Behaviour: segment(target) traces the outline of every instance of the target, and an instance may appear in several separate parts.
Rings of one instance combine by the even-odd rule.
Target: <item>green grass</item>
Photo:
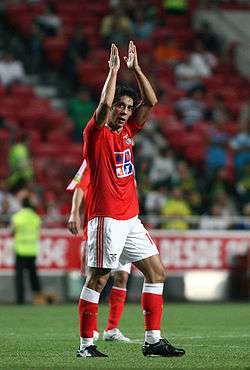
[[[79,343],[78,334],[77,305],[47,306],[0,306],[0,369],[61,369],[65,368],[72,369],[78,368],[85,369],[149,369],[153,370],[169,368],[180,369],[250,369],[250,304],[226,304],[169,304],[164,307],[162,333],[173,343],[186,349],[186,355],[181,358],[146,358],[142,355],[139,341],[143,341],[143,320],[141,310],[139,305],[126,304],[120,327],[123,332],[136,342],[132,344],[98,342],[98,348],[109,355],[109,359],[75,358],[75,351]],[[100,305],[99,318],[100,329],[104,330],[108,309],[107,305]]]

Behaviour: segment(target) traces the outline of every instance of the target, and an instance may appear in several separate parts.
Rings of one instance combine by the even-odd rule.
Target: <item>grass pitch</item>
[[[174,344],[186,348],[186,355],[180,358],[145,358],[141,352],[141,345],[143,341],[143,320],[140,305],[126,304],[120,327],[122,331],[132,339],[133,343],[108,343],[101,340],[97,343],[99,349],[108,354],[109,358],[96,358],[79,359],[74,356],[78,345],[77,305],[41,306],[0,306],[0,369],[73,369],[78,368],[87,369],[149,369],[153,370],[170,368],[177,369],[250,369],[250,304],[169,304],[164,306],[163,325],[162,333]],[[101,305],[99,312],[99,326],[102,331],[105,326],[108,309],[108,305]]]

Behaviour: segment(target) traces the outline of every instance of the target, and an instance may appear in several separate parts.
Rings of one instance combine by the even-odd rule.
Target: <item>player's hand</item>
[[[128,56],[126,56],[125,55],[124,60],[126,64],[129,69],[135,70],[139,68],[138,60],[136,47],[132,40],[131,42],[130,40],[128,48]]]
[[[79,215],[71,214],[69,219],[67,225],[68,230],[74,235],[76,235],[80,232],[81,226],[81,222],[80,217]]]
[[[108,63],[109,65],[110,70],[118,71],[120,67],[120,60],[119,53],[118,49],[115,44],[112,44],[111,47],[110,58]]]

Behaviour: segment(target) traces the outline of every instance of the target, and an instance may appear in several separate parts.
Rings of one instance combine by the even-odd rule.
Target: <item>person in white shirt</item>
[[[4,52],[0,60],[0,83],[5,86],[8,86],[17,81],[19,82],[24,80],[25,74],[23,66],[21,61],[15,60],[13,55],[11,52],[5,51],[7,52]]]

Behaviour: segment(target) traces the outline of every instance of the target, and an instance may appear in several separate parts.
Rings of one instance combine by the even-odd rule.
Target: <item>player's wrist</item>
[[[79,210],[72,210],[70,214],[72,216],[79,216]]]

